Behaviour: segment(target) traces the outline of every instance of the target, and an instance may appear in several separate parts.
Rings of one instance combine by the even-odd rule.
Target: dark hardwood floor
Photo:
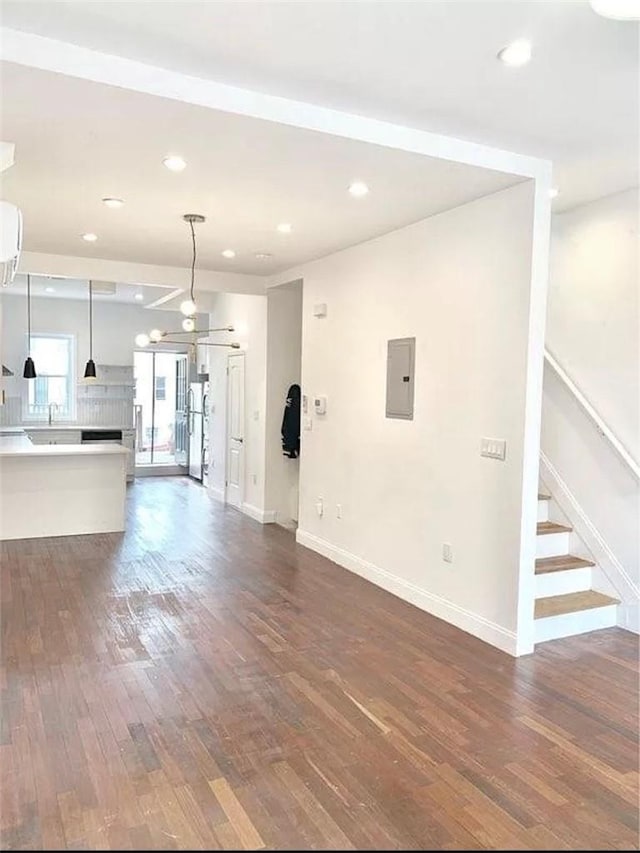
[[[296,544],[291,533],[273,525],[265,527],[210,500],[202,488],[181,479],[145,479],[131,487],[128,533],[3,543],[2,550],[2,640],[1,825],[3,849],[599,849],[638,848],[638,642],[634,635],[615,629],[546,644],[533,656],[516,660],[397,599]]]

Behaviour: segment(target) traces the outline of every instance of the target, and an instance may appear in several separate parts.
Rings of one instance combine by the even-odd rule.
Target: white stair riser
[[[610,605],[602,607],[538,619],[534,622],[535,643],[577,635],[599,629],[612,627],[616,625],[617,613],[617,605]]]
[[[535,580],[535,599],[575,592],[585,591],[591,589],[592,577],[591,567],[581,568],[536,575]]]
[[[536,557],[540,558],[565,555],[569,553],[569,532],[546,534],[537,536],[536,551]]]
[[[545,500],[538,500],[537,515],[537,522],[549,521],[549,501]]]

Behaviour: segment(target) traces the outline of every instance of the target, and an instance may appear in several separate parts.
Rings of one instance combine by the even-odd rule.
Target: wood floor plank
[[[296,544],[291,531],[254,521],[209,499],[204,489],[182,478],[147,478],[129,487],[127,533],[0,543],[1,646],[0,687],[0,842],[3,849],[444,849],[638,849],[638,638],[616,628],[547,643],[533,655],[516,660],[402,601]]]

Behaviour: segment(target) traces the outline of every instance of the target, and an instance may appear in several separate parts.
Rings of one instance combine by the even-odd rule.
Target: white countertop
[[[71,424],[65,423],[56,423],[55,421],[51,424],[37,422],[24,424],[15,428],[30,432],[46,430],[57,431],[113,431],[118,430],[123,431],[134,431],[134,426],[110,425],[104,426]]]
[[[104,444],[93,442],[86,444],[33,444],[26,435],[18,435],[14,436],[0,436],[0,457],[31,457],[117,455],[123,455],[130,452],[127,448],[118,444]]]

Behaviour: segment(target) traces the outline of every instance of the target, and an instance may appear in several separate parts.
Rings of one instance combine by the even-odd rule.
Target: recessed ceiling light
[[[124,200],[117,198],[107,197],[102,199],[102,201],[108,208],[113,209],[117,209],[121,208],[124,204]]]
[[[163,163],[167,169],[175,172],[179,172],[185,169],[186,165],[186,161],[182,157],[175,155],[171,155],[163,158]]]
[[[497,57],[502,63],[510,67],[517,67],[525,65],[530,61],[532,54],[532,49],[531,42],[523,38],[519,38],[504,47],[498,52]]]
[[[223,257],[230,259],[235,258],[236,254],[235,250],[230,249],[226,249],[221,252]]]
[[[277,231],[284,234],[288,234],[292,232],[292,225],[289,223],[280,223],[277,227]]]
[[[87,242],[95,242],[98,238],[96,234],[91,232],[89,232],[81,235],[83,240]]]
[[[369,192],[367,184],[361,181],[356,181],[351,183],[348,189],[349,193],[354,197],[359,198],[366,196]]]
[[[271,253],[261,252],[257,253],[255,253],[255,258],[259,260],[267,260],[272,258],[273,256]]]
[[[549,197],[552,199],[556,198],[559,194],[559,189],[556,187],[554,187],[549,190]]]
[[[45,287],[45,292],[48,293],[55,293],[55,288],[50,286],[46,286],[48,287]]]
[[[144,299],[144,295],[141,293],[139,292],[134,295],[134,299],[137,301],[141,301]]]
[[[591,7],[597,13],[605,17],[618,20],[635,20],[640,19],[640,0],[590,0]]]

